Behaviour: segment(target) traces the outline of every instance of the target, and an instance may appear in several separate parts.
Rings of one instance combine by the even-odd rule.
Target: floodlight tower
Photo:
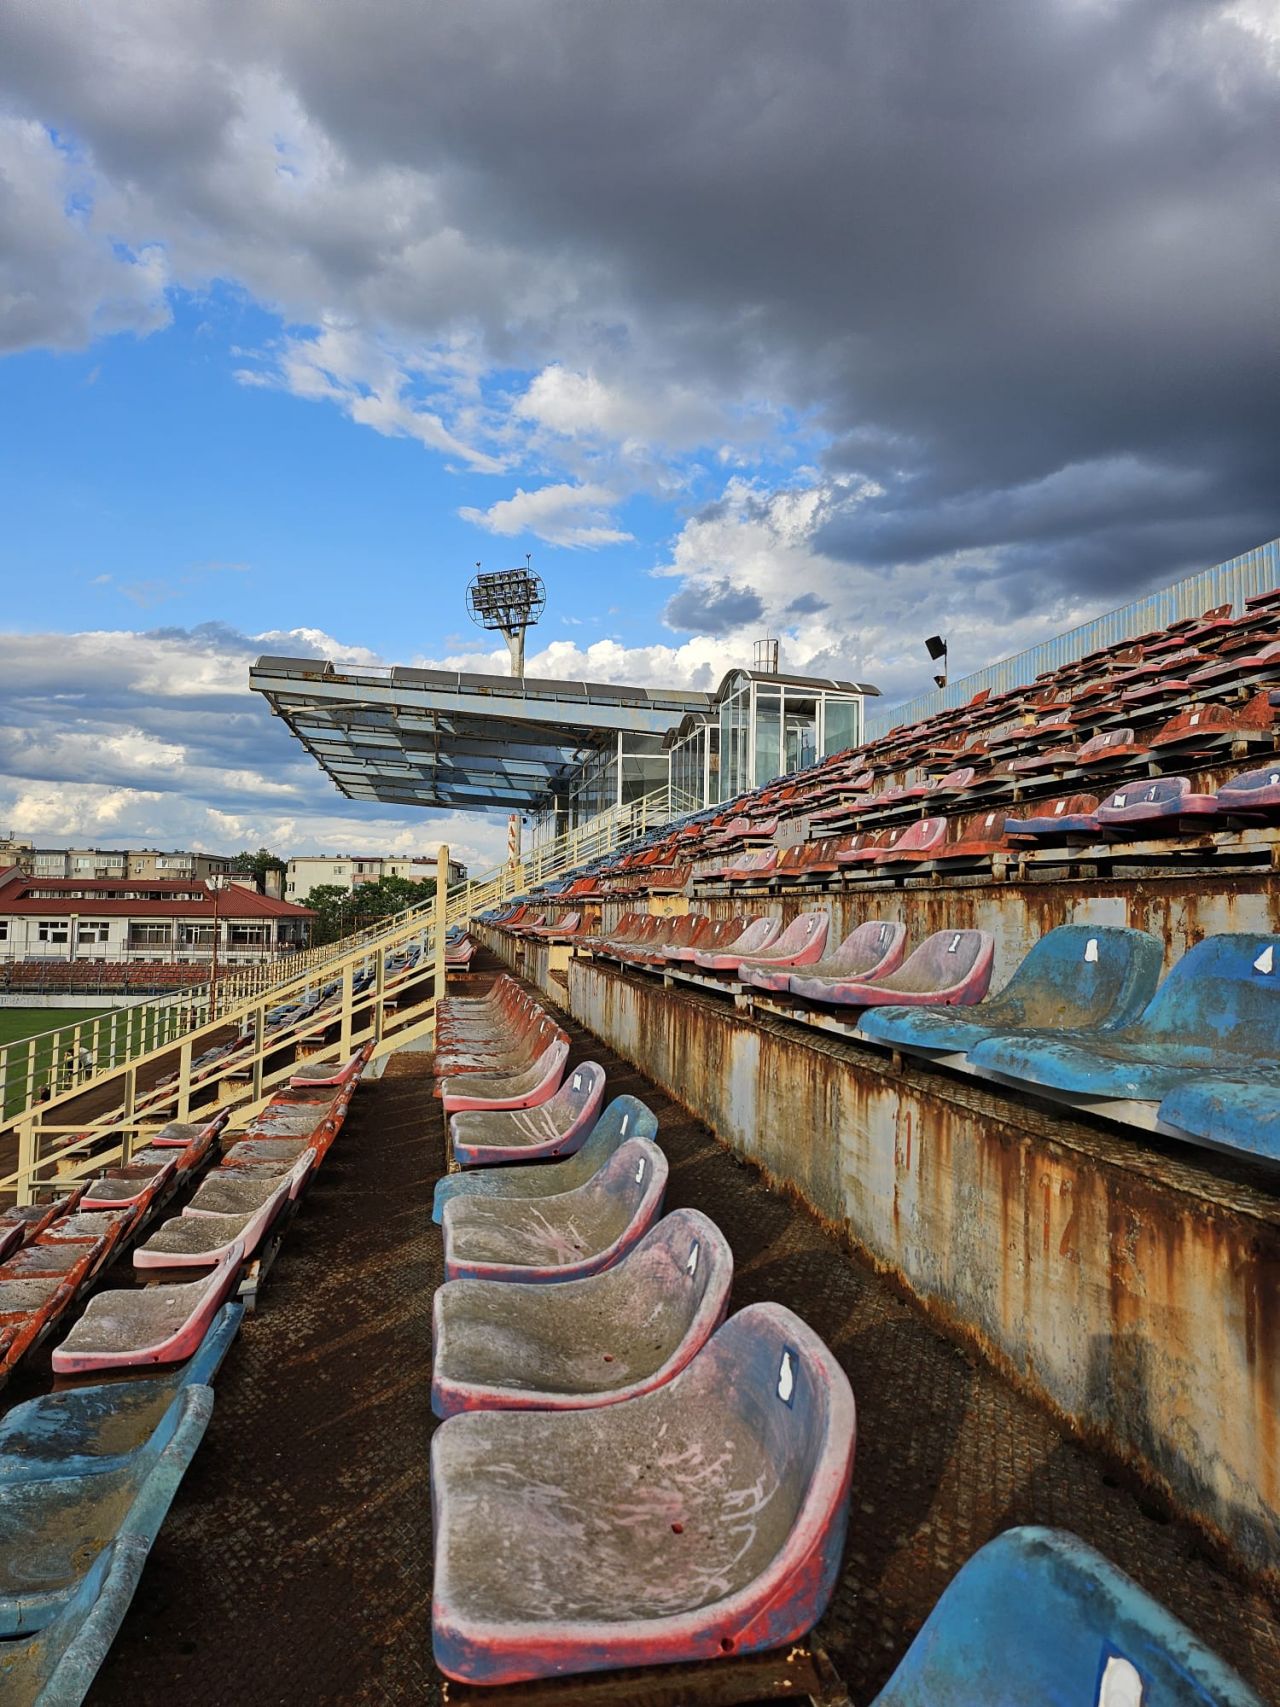
[[[468,610],[474,622],[485,629],[500,631],[507,641],[511,662],[511,672],[514,677],[522,677],[524,673],[525,634],[528,627],[535,625],[545,606],[545,590],[541,578],[530,569],[528,555],[525,568],[477,574],[469,585],[467,595]]]

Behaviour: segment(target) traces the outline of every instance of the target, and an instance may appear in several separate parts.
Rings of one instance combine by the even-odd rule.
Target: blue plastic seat
[[[149,1552],[147,1537],[124,1533],[102,1551],[57,1615],[36,1633],[0,1642],[0,1698],[10,1707],[79,1707],[90,1689],[133,1598]]]
[[[1161,1102],[1158,1116],[1161,1126],[1223,1149],[1254,1154],[1270,1160],[1280,1160],[1280,1076],[1246,1083],[1216,1078],[1197,1078],[1179,1085]]]
[[[572,1156],[561,1161],[543,1162],[470,1169],[443,1176],[435,1186],[432,1220],[442,1224],[445,1204],[457,1197],[527,1198],[557,1195],[585,1184],[623,1142],[632,1137],[656,1138],[658,1127],[657,1118],[645,1103],[634,1097],[623,1095],[612,1100],[596,1122],[583,1146]]]
[[[1066,925],[1050,931],[1031,948],[1001,992],[969,1008],[886,1007],[869,1009],[860,1020],[859,1031],[873,1040],[928,1053],[961,1054],[992,1035],[1083,1028],[1111,1031],[1135,1022],[1157,989],[1163,956],[1162,946],[1150,933],[1121,927]]]
[[[1183,1081],[1211,1073],[1248,1080],[1269,1069],[1280,1048],[1280,937],[1239,933],[1210,936],[1183,954],[1135,1024],[1116,1031],[1075,1030],[1054,1038],[996,1035],[976,1045],[968,1056],[975,1068],[1081,1097],[1158,1102]]]
[[[235,1301],[222,1306],[196,1353],[183,1365],[158,1378],[91,1385],[52,1392],[17,1405],[0,1420],[0,1484],[36,1478],[85,1475],[119,1468],[152,1437],[180,1393],[192,1386],[210,1386],[242,1323],[245,1306]]]
[[[1261,1701],[1237,1674],[1154,1599],[1097,1552],[1069,1533],[1036,1527],[1009,1529],[974,1555],[951,1582],[873,1707],[1056,1707],[1262,1707]]]
[[[73,1597],[96,1557],[120,1535],[132,1534],[153,1542],[212,1413],[213,1394],[209,1386],[191,1385],[181,1391],[149,1439],[114,1469],[13,1481],[0,1486],[0,1637],[24,1634],[48,1624]]]

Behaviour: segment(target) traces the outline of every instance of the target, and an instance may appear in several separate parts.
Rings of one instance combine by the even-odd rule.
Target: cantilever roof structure
[[[250,669],[250,682],[348,798],[429,807],[535,809],[545,806],[555,785],[566,780],[589,753],[627,734],[662,735],[689,712],[709,713],[713,697],[704,693],[404,668],[344,672],[324,660],[264,656]]]

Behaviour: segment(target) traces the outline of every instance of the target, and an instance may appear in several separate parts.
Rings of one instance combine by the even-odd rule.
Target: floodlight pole
[[[525,650],[525,627],[521,626],[501,629],[508,646],[512,676],[519,678],[524,676]]]

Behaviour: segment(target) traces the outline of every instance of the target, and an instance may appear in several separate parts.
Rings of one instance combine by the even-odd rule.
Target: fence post
[[[32,1113],[18,1125],[18,1156],[19,1176],[16,1188],[16,1203],[20,1206],[30,1205],[34,1196],[34,1174],[37,1158],[37,1115]]]
[[[132,1063],[126,1069],[124,1076],[124,1093],[121,1162],[127,1163],[132,1153],[136,1139],[134,1126],[137,1090],[137,1075],[136,1064]]]
[[[339,1048],[344,1059],[350,1055],[352,1047],[352,1009],[354,997],[353,987],[354,981],[354,960],[349,960],[342,970],[341,1015]]]
[[[178,1100],[176,1117],[179,1122],[189,1121],[191,1104],[191,1085],[192,1043],[189,1035],[182,1040],[179,1053],[179,1075]]]
[[[449,855],[447,845],[441,843],[437,856],[433,958],[433,1000],[436,1012],[445,993],[446,974],[445,969],[447,888]]]

